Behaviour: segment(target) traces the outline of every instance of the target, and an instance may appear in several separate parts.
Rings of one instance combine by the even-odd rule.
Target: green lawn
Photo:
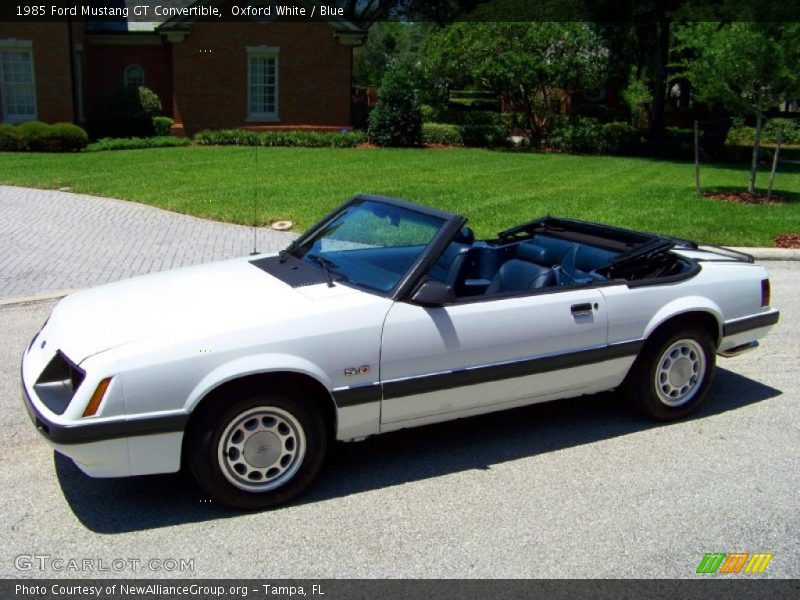
[[[128,199],[198,216],[240,223],[251,223],[254,186],[258,183],[260,200],[258,219],[262,225],[280,219],[291,219],[301,231],[332,208],[358,192],[397,196],[464,214],[478,235],[490,236],[500,230],[545,214],[573,217],[691,238],[717,244],[770,246],[775,234],[800,230],[800,171],[779,173],[775,191],[793,199],[784,206],[751,206],[701,199],[694,196],[694,167],[689,163],[630,158],[577,156],[464,149],[427,150],[407,149],[333,149],[259,148],[257,176],[253,148],[227,147],[190,147],[178,148],[71,154],[28,154],[0,153],[0,183],[45,188],[69,187],[75,192]],[[703,166],[703,184],[707,188],[744,190],[747,180],[747,166]],[[758,184],[765,187],[768,173],[762,173]]]

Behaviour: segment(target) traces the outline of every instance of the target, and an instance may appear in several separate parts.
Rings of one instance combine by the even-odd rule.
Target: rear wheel
[[[715,367],[715,346],[709,334],[701,329],[687,328],[672,334],[668,332],[658,335],[647,343],[624,387],[624,393],[632,404],[648,417],[668,421],[681,418],[693,411],[704,401],[709,391]]]
[[[188,464],[200,486],[217,502],[234,508],[247,510],[268,508],[288,502],[304,491],[313,480],[320,469],[326,449],[327,437],[324,421],[319,413],[299,400],[284,395],[255,395],[238,399],[221,399],[200,414],[188,433],[186,449]]]

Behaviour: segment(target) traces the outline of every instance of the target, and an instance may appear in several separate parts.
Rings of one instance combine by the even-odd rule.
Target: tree
[[[420,144],[422,123],[421,110],[412,72],[406,67],[398,65],[386,71],[378,93],[379,101],[370,114],[368,134],[370,141],[380,146],[414,146]]]
[[[354,49],[354,61],[353,74],[355,82],[360,85],[379,85],[386,70],[394,64],[400,64],[406,66],[415,66],[419,61],[419,55],[422,47],[435,28],[434,24],[425,22],[421,23],[412,23],[397,21],[377,22],[371,27],[365,44]]]
[[[522,118],[524,126],[531,132],[535,143],[541,143],[555,116],[561,113],[570,94],[597,87],[603,83],[609,53],[588,24],[579,22],[460,22],[452,25],[429,39],[424,52],[424,64],[429,77],[438,81],[440,85],[450,89],[461,86],[478,85],[504,97]]]
[[[690,56],[681,62],[684,74],[692,84],[697,99],[707,102],[719,102],[735,114],[742,116],[751,115],[755,117],[756,127],[748,192],[754,194],[765,111],[776,107],[784,100],[800,96],[800,79],[796,71],[800,58],[800,23],[737,22],[726,24],[704,22],[687,25],[676,31],[680,49]]]

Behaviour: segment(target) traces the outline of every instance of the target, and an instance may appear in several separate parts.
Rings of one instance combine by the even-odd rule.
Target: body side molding
[[[592,349],[524,360],[477,367],[383,382],[383,398],[384,400],[508,379],[607,361],[617,358],[637,355],[644,344],[644,340],[633,340]],[[356,387],[335,389],[332,393],[338,407],[352,406],[381,400],[381,384],[377,382]]]
[[[776,324],[779,320],[780,312],[776,310],[767,313],[743,318],[732,321],[728,321],[723,324],[723,337],[729,336],[755,329]]]

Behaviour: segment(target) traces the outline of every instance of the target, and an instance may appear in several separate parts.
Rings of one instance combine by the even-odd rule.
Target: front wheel
[[[705,399],[709,391],[715,368],[715,346],[709,334],[701,329],[683,329],[675,334],[662,334],[649,341],[634,365],[632,373],[624,388],[625,396],[645,415],[659,420],[668,421],[682,418],[697,408]]]
[[[200,486],[216,501],[229,507],[248,510],[269,508],[288,502],[304,491],[313,480],[320,468],[325,454],[327,439],[325,424],[320,414],[311,407],[291,397],[279,395],[257,395],[239,399],[222,399],[201,414],[188,433],[186,449],[188,464]]]

